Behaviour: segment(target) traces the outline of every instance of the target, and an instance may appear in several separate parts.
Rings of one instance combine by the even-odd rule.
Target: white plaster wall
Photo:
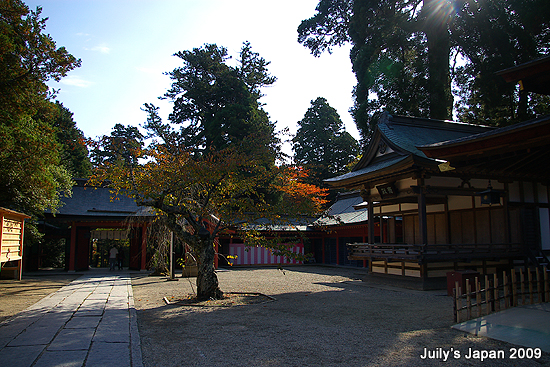
[[[390,213],[399,211],[399,205],[397,204],[393,204],[395,205],[390,205],[383,207],[382,208],[382,212],[385,213]]]
[[[400,205],[402,206],[401,207],[402,211],[413,210],[418,210],[418,204],[410,203],[404,203]]]
[[[440,212],[444,212],[445,210],[445,205],[443,204],[439,204],[435,205],[430,205],[426,207],[426,212],[429,213]]]

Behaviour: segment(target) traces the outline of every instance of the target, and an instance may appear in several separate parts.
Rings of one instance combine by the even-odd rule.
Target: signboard
[[[15,270],[14,277],[21,280],[22,270],[23,248],[24,220],[30,217],[26,215],[4,208],[0,208],[0,265],[2,266],[2,270]],[[4,267],[7,262],[17,262],[17,267],[13,269]]]
[[[382,199],[393,198],[391,197],[396,197],[398,194],[397,188],[395,187],[394,183],[388,183],[390,184],[386,184],[377,186],[376,187]]]

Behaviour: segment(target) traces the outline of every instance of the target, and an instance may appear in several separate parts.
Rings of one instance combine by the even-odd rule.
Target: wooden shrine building
[[[515,261],[536,257],[549,246],[550,237],[548,212],[549,202],[548,173],[539,165],[548,149],[550,116],[503,129],[498,129],[452,122],[390,115],[386,112],[378,123],[363,157],[350,173],[327,180],[332,186],[360,190],[364,201],[355,208],[367,208],[367,241],[349,246],[349,259],[368,261],[370,273],[404,277],[417,283],[425,289],[441,285],[448,271],[466,269],[475,270],[485,274],[513,266]],[[388,223],[388,236],[375,238],[375,223]],[[399,238],[392,224],[398,219],[402,224],[402,240],[392,240]]]
[[[71,197],[60,199],[65,203],[55,214],[47,213],[43,224],[46,240],[57,239],[65,239],[66,245],[65,268],[69,271],[87,270],[91,266],[100,266],[97,259],[105,256],[109,248],[98,247],[102,240],[123,240],[130,244],[122,250],[125,252],[125,267],[136,270],[145,270],[147,263],[146,241],[148,224],[154,216],[146,208],[137,206],[133,199],[120,194],[114,197],[110,189],[106,187],[94,187],[86,185],[86,180],[77,179],[77,185],[73,187],[73,192]],[[40,267],[39,251],[36,251],[36,255],[28,260],[36,268]]]

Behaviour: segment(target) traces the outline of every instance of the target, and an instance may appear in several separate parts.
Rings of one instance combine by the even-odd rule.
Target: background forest
[[[282,137],[276,134],[276,125],[265,111],[260,100],[266,88],[277,80],[268,71],[269,62],[253,51],[250,43],[244,42],[235,67],[227,61],[232,57],[223,46],[208,44],[195,49],[176,53],[184,65],[168,73],[174,82],[164,98],[172,100],[175,105],[168,122],[161,121],[153,104],[144,104],[147,120],[138,128],[135,121],[126,121],[113,127],[113,131],[92,144],[92,153],[88,151],[90,141],[78,127],[69,108],[56,100],[56,92],[46,84],[52,80],[59,80],[82,63],[45,32],[46,22],[39,9],[29,9],[22,0],[0,0],[0,206],[33,215],[26,238],[28,242],[41,241],[37,225],[45,211],[54,211],[62,205],[63,195],[70,195],[74,177],[88,178],[100,165],[124,163],[126,168],[140,163],[137,152],[156,139],[155,147],[172,146],[198,158],[208,151],[236,150],[242,156],[256,154],[256,162],[246,162],[263,168],[262,185],[267,182],[281,184],[274,169],[281,166],[293,167],[294,182],[322,188],[324,179],[346,172],[361,153],[360,148],[369,139],[372,127],[381,112],[459,121],[468,123],[503,126],[550,113],[550,98],[524,92],[519,85],[506,84],[495,72],[548,55],[550,43],[550,3],[546,0],[415,0],[384,1],[364,0],[320,0],[312,15],[298,26],[298,41],[316,56],[345,44],[351,44],[350,63],[341,68],[352,68],[358,80],[353,92],[354,106],[350,109],[362,138],[361,145],[345,130],[338,114],[322,96],[312,96],[311,105],[297,124],[299,129],[292,139],[293,157],[289,160],[280,149]],[[250,192],[268,197],[272,204],[293,192],[266,193],[250,187]]]

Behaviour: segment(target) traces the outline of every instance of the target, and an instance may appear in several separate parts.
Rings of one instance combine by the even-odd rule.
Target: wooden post
[[[490,286],[490,282],[488,276],[489,275],[485,275],[485,289],[486,309],[486,314],[492,313],[490,312],[494,310],[494,308],[491,299]]]
[[[503,271],[503,287],[504,305],[504,309],[506,309],[510,307],[509,296],[508,285],[508,281],[506,271]]]
[[[456,322],[459,323],[460,321],[460,299],[461,290],[459,286],[459,282],[457,281],[455,281],[455,287],[453,291],[455,296],[455,306]]]
[[[421,245],[427,245],[427,220],[426,203],[424,182],[424,178],[417,178],[417,184],[419,189],[418,200],[418,212],[419,220],[418,224],[419,228],[420,238]]]
[[[495,304],[494,302],[495,307],[494,311],[496,312],[500,311],[500,301],[499,297],[498,280],[497,274],[495,272],[494,277],[494,298]]]
[[[511,273],[512,291],[512,303],[513,307],[517,307],[518,305],[518,301],[517,296],[518,298],[517,291],[516,274],[514,269],[513,268]]]
[[[375,243],[375,239],[374,218],[374,213],[373,202],[370,196],[368,198],[368,206],[367,210],[368,222],[368,242],[369,244],[373,244]]]
[[[528,275],[528,282],[529,292],[530,304],[534,304],[533,291],[533,282],[531,270],[528,267],[527,271]]]
[[[542,303],[542,294],[541,279],[539,269],[537,266],[536,271],[537,290],[538,299],[538,303]]]
[[[482,315],[482,305],[481,286],[480,281],[478,277],[475,278],[476,294],[477,313],[477,317],[481,317]]]
[[[544,281],[545,297],[544,301],[546,302],[550,302],[550,286],[548,276],[548,270],[546,266],[544,266],[543,271],[544,271],[543,275]]]
[[[467,318],[468,320],[471,319],[471,290],[470,279],[466,279],[466,294],[467,312]]]
[[[522,305],[525,305],[526,301],[525,296],[525,277],[523,273],[523,269],[521,267],[520,269],[520,277],[521,287],[522,301]]]
[[[77,235],[76,227],[76,223],[72,221],[71,228],[71,236],[70,241],[69,258],[68,271],[71,272],[75,272],[76,247],[76,233]]]

